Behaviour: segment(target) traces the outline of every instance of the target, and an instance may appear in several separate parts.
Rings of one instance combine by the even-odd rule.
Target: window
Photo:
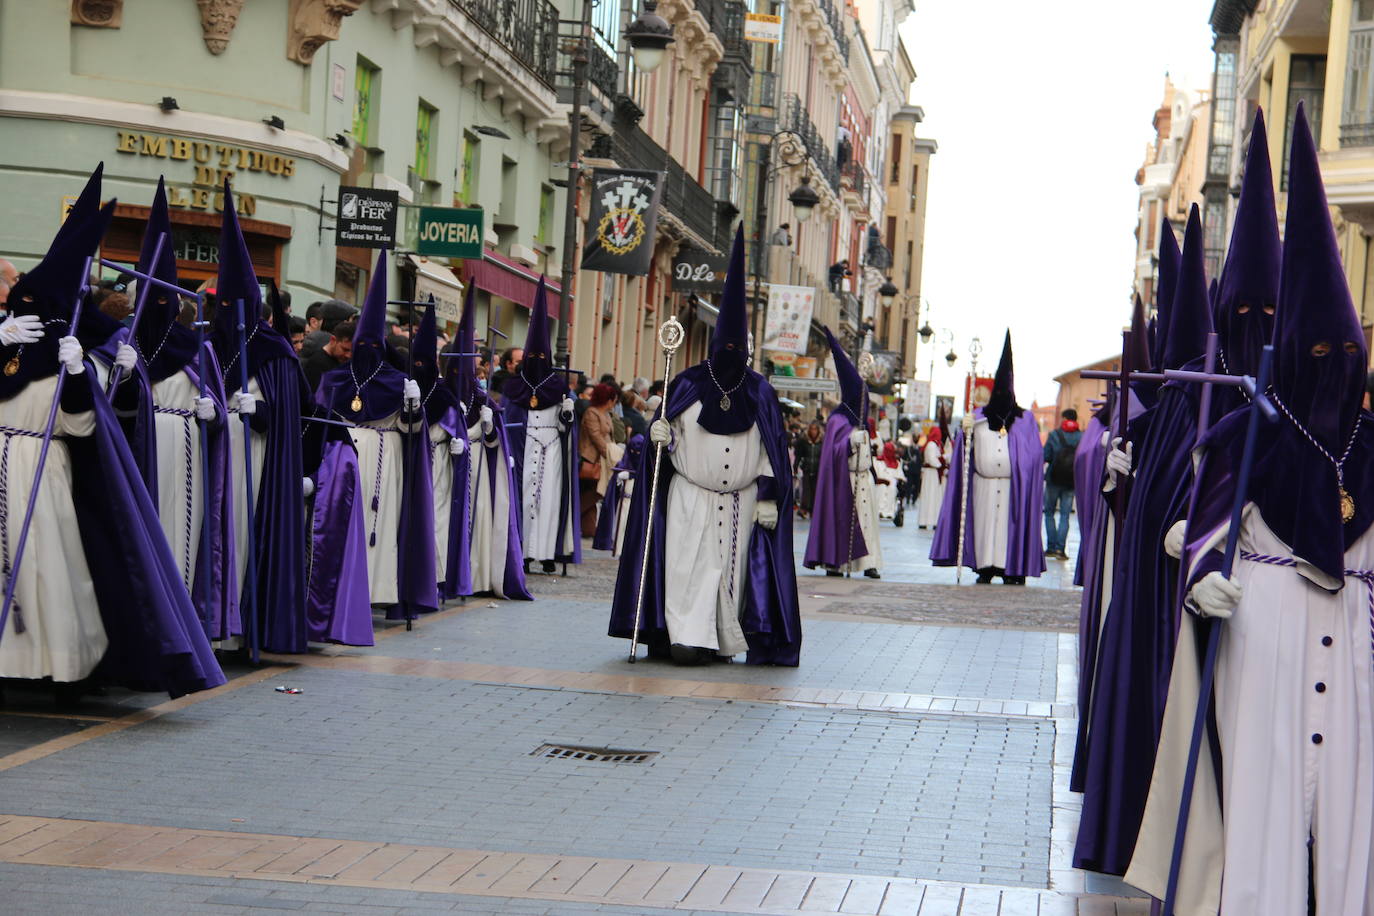
[[[1374,58],[1374,0],[1350,0],[1353,6],[1348,45],[1347,65],[1340,137],[1341,146],[1374,146]]]
[[[1216,64],[1214,76],[1216,88],[1216,100],[1212,107],[1212,135],[1207,162],[1207,174],[1225,181],[1231,170],[1231,148],[1236,142],[1236,50],[1238,43],[1235,39],[1218,39]]]
[[[909,212],[915,212],[917,208],[917,201],[919,185],[919,166],[913,163],[912,167],[909,203]]]
[[[1146,250],[1153,252],[1156,248],[1156,230],[1159,223],[1157,207],[1159,203],[1155,200],[1149,201],[1148,215],[1146,229]]]
[[[431,142],[434,123],[437,117],[437,110],[422,100],[418,103],[417,113],[414,170],[421,179],[427,180],[431,179]]]
[[[900,179],[901,151],[902,148],[901,137],[894,134],[892,138],[892,162],[891,175],[889,183],[894,185],[898,183]]]
[[[356,62],[355,75],[355,101],[352,131],[354,139],[360,146],[367,147],[371,145],[371,126],[373,122],[375,106],[375,93],[377,81],[378,69],[359,57]]]
[[[888,216],[886,219],[886,247],[891,251],[896,251],[897,220],[895,216]]]
[[[535,241],[545,245],[551,244],[555,199],[554,189],[547,185],[541,185],[539,214],[538,221],[538,229]]]
[[[480,142],[474,135],[464,133],[462,152],[462,171],[459,189],[455,195],[456,199],[455,203],[462,206],[474,206],[474,188],[477,187],[476,176],[480,161]]]
[[[1287,113],[1283,146],[1284,152],[1282,186],[1286,190],[1292,130],[1299,102],[1303,102],[1314,139],[1319,142],[1321,130],[1321,111],[1324,95],[1326,56],[1322,55],[1293,55],[1290,64],[1290,77],[1287,95]]]

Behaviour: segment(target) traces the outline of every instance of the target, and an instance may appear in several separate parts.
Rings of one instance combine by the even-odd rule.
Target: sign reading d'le
[[[340,186],[336,224],[336,244],[341,247],[395,248],[398,202],[398,191],[346,186]]]
[[[723,288],[724,278],[728,264],[728,256],[723,254],[719,255],[688,246],[683,246],[674,259],[671,289],[676,292],[689,292],[718,294]]]
[[[419,218],[416,235],[416,250],[420,255],[467,259],[481,259],[483,246],[483,210],[479,208],[450,208],[421,206],[419,210]]]

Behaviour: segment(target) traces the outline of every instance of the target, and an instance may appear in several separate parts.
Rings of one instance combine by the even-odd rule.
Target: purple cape
[[[1026,413],[1010,424],[1008,431],[1009,458],[1012,468],[1008,531],[1006,576],[1038,576],[1047,569],[1043,556],[1040,521],[1043,515],[1043,449],[1031,415]],[[959,495],[962,489],[964,465],[964,434],[962,428],[956,432],[946,488],[930,554],[934,566],[955,566],[959,531]],[[975,504],[974,487],[968,486],[967,516],[962,565],[976,570],[973,532]],[[982,409],[976,409],[975,417],[981,417]]]
[[[793,498],[786,436],[779,407],[766,408],[762,405],[776,405],[776,393],[761,375],[750,370],[742,385],[760,408],[755,419],[774,475],[758,479],[758,498],[777,501],[778,523],[772,531],[754,524],[748,547],[747,582],[740,622],[749,647],[746,660],[750,664],[798,665],[802,635],[797,598],[792,534]],[[635,487],[625,534],[625,548],[621,554],[608,635],[628,639],[632,635],[648,511],[649,484]],[[666,644],[668,637],[664,611],[663,574],[665,563],[667,494],[675,471],[670,460],[662,464],[647,568],[640,635],[643,642]],[[660,414],[671,420],[703,396],[720,398],[714,388],[703,392],[696,381],[704,373],[683,373],[673,380],[667,402],[660,409]],[[656,450],[646,446],[637,479],[652,482]]]
[[[439,592],[446,600],[475,594],[471,575],[472,525],[468,489],[474,450],[487,464],[489,494],[494,504],[503,500],[508,503],[506,542],[502,591],[506,600],[533,600],[525,581],[519,528],[520,504],[511,464],[506,458],[510,453],[509,438],[502,409],[493,405],[493,436],[498,444],[490,448],[483,444],[471,446],[461,455],[448,457],[453,467],[453,483],[450,513],[446,578]],[[465,413],[453,407],[444,417],[442,425],[453,436],[466,436]]]
[[[1101,485],[1107,449],[1102,445],[1102,434],[1108,429],[1095,414],[1089,422],[1076,450],[1074,463],[1075,501],[1080,538],[1080,549],[1078,553],[1073,583],[1077,586],[1084,585],[1085,561],[1093,552],[1094,545],[1091,539],[1096,515],[1102,501]]]
[[[560,509],[558,535],[555,545],[555,561],[581,564],[581,539],[578,532],[580,513],[580,496],[577,474],[572,471],[579,465],[579,425],[574,419],[567,430],[560,434],[562,454],[564,458],[559,500]],[[528,412],[527,400],[515,400],[507,396],[502,405],[505,424],[517,426],[514,434],[508,436],[509,451],[514,463],[513,483],[516,500],[514,504],[520,511],[513,513],[523,526],[523,470]],[[573,531],[570,544],[565,542],[570,518]],[[560,399],[551,404],[562,403]],[[544,398],[541,390],[541,405]],[[507,391],[512,390],[508,382]]]
[[[1171,526],[1186,514],[1193,480],[1192,451],[1196,439],[1198,387],[1169,381],[1161,390],[1147,438],[1137,445],[1135,476],[1117,553],[1110,606],[1102,624],[1089,707],[1085,765],[1078,776],[1085,794],[1074,860],[1075,866],[1120,876],[1129,866],[1149,790],[1176,642],[1179,562],[1163,551],[1164,538]]]
[[[812,517],[804,560],[805,568],[844,566],[856,557],[866,556],[868,551],[854,507],[854,497],[849,468],[849,435],[858,428],[851,413],[842,405],[830,413],[822,443],[813,503]]]
[[[95,677],[133,689],[165,691],[174,697],[226,683],[161,528],[161,524],[115,416],[91,368],[81,375],[68,380],[73,396],[87,402],[96,415],[93,435],[65,439],[72,467],[72,494],[82,541],[109,643]]]
[[[642,460],[642,453],[646,440],[645,436],[636,434],[630,438],[620,459],[615,466],[604,496],[592,545],[594,549],[610,551],[615,550],[615,536],[617,525],[617,515],[621,499],[623,487],[618,478],[620,470],[629,471],[633,477]]]
[[[306,612],[310,640],[357,646],[374,646],[372,618],[367,571],[365,526],[360,474],[356,449],[346,436],[321,436],[319,460],[311,475],[317,484],[311,509],[311,547]]]
[[[387,612],[388,619],[413,619],[420,614],[438,611],[439,600],[436,572],[437,567],[432,477],[432,462],[428,425],[421,421],[417,431],[401,433],[407,453],[403,478],[403,491],[398,534],[398,604]]]

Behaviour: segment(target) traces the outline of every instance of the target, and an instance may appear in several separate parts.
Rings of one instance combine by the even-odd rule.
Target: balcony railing
[[[711,193],[690,176],[681,165],[638,126],[618,123],[611,139],[611,152],[615,161],[626,168],[664,171],[662,202],[666,209],[680,220],[701,239],[709,244],[714,240],[716,225],[716,202]]]
[[[1367,121],[1341,124],[1339,141],[1341,148],[1374,146],[1374,115],[1365,115]]]
[[[595,40],[588,40],[587,78],[589,83],[599,89],[608,101],[615,99],[619,91],[619,65]],[[557,50],[557,70],[560,99],[566,101],[571,96],[564,96],[562,92],[570,92],[572,85],[573,56],[579,39],[576,34],[565,34],[560,37]]]
[[[695,6],[707,21],[711,30],[721,41],[727,57],[735,56],[748,59],[752,56],[749,45],[744,38],[744,26],[747,9],[742,0],[695,0]]]
[[[842,167],[840,171],[841,185],[849,189],[862,200],[867,201],[867,181],[865,171],[861,163],[856,160],[851,160]]]
[[[553,87],[557,68],[556,55],[558,16],[557,8],[547,0],[449,0],[450,5],[461,11],[508,51],[546,85]]]
[[[822,11],[834,34],[835,40],[842,56],[847,63],[849,59],[849,42],[847,34],[844,28],[844,14],[842,9],[837,9],[833,0],[817,0],[817,5]]]
[[[840,174],[831,151],[812,121],[807,110],[795,94],[785,93],[783,101],[783,108],[779,123],[780,128],[794,131],[802,137],[817,169],[837,194],[840,190]]]

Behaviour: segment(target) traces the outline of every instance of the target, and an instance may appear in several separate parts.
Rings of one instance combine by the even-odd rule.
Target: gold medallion
[[[14,376],[19,371],[20,365],[19,357],[17,355],[7,362],[4,368],[4,374],[7,376]]]
[[[1008,434],[1007,428],[1004,426],[998,430],[998,435],[1002,438],[1006,438]]]
[[[538,400],[536,395],[532,395],[529,401],[529,407],[532,409],[536,408]]]
[[[361,410],[363,405],[360,395],[355,395],[351,402],[350,407],[353,412],[357,412]]]
[[[724,411],[729,411],[731,408],[731,402],[729,396],[725,394],[720,401],[720,408]]]
[[[1355,507],[1353,499],[1343,486],[1339,490],[1341,514],[1343,523],[1349,523],[1355,516]]]

